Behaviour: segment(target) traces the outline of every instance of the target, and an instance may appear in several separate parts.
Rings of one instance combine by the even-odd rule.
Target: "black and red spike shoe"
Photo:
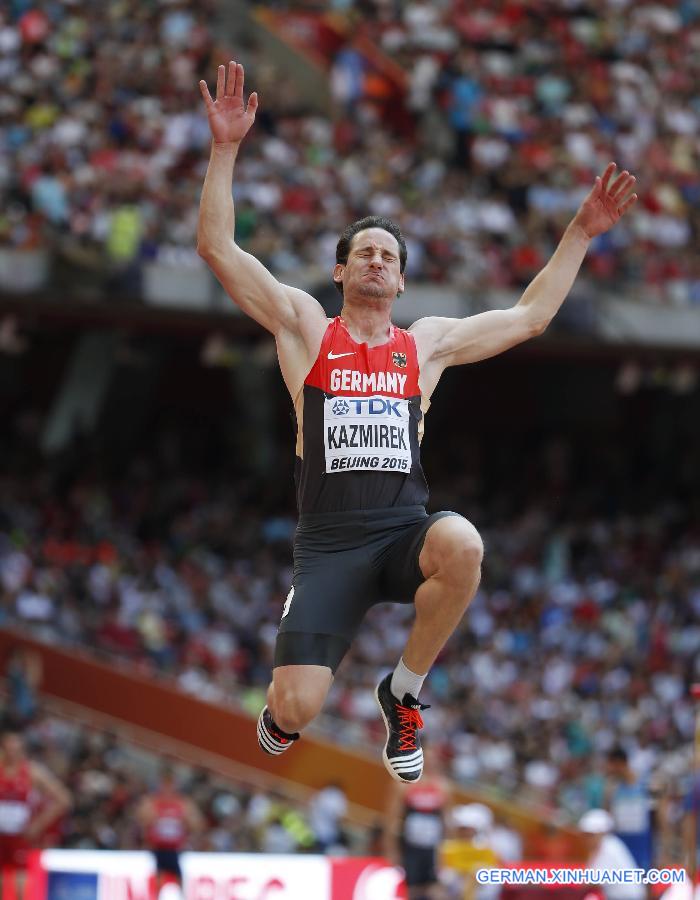
[[[384,765],[395,780],[405,783],[414,783],[421,778],[423,767],[423,753],[418,732],[424,725],[420,712],[430,707],[421,703],[407,693],[400,702],[391,692],[390,687],[392,676],[391,672],[380,682],[375,691],[375,695],[386,727],[387,739],[383,752]]]
[[[261,712],[257,725],[257,733],[259,746],[263,752],[273,755],[279,755],[289,748],[300,737],[299,733],[290,734],[285,732],[276,725],[266,705]]]

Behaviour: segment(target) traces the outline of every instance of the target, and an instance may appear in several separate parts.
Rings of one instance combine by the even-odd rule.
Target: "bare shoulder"
[[[326,327],[328,320],[326,314],[321,305],[312,295],[301,289],[283,283],[282,287],[286,295],[294,310],[296,316],[299,322]]]
[[[441,356],[441,349],[447,335],[455,320],[443,317],[431,316],[419,319],[410,326],[409,330],[415,339],[420,373],[419,380],[422,394],[427,400],[431,397],[438,383],[445,368],[445,364]]]
[[[437,352],[440,344],[454,323],[453,319],[435,316],[428,316],[415,321],[408,330],[414,336],[420,365],[425,365]]]
[[[293,310],[292,320],[281,325],[274,333],[280,367],[286,385],[293,400],[297,397],[307,375],[318,356],[324,335],[328,327],[329,321],[322,306],[313,296],[302,290],[288,285],[282,285],[289,304]]]
[[[439,340],[446,332],[454,322],[456,320],[438,316],[428,316],[417,320],[407,329],[415,336],[417,342],[428,343]]]
[[[281,325],[280,330],[292,333],[287,335],[276,333],[277,342],[290,337],[301,342],[308,351],[315,358],[320,348],[321,342],[328,326],[329,320],[322,306],[312,295],[301,289],[287,285],[282,285],[288,301],[293,310],[292,321]]]

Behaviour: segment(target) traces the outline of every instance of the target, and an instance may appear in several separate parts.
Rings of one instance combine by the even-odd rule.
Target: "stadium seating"
[[[698,10],[692,2],[674,8],[647,3],[617,4],[600,12],[584,4],[419,2],[358,4],[334,14],[336,23],[346,15],[347,43],[330,62],[328,76],[336,94],[332,118],[310,111],[292,84],[280,91],[275,61],[246,45],[248,86],[261,92],[260,114],[236,170],[237,238],[281,276],[303,269],[316,275],[331,271],[335,241],[342,224],[369,212],[394,215],[408,236],[410,278],[452,285],[476,299],[487,290],[522,287],[545,261],[595,175],[612,158],[637,173],[642,201],[633,219],[594,243],[585,275],[591,283],[647,300],[680,306],[700,303],[700,273],[693,247],[697,231],[698,170],[696,109]],[[1,18],[0,111],[5,126],[0,147],[0,243],[15,256],[47,247],[53,260],[44,277],[94,299],[108,292],[137,299],[144,290],[144,270],[153,261],[194,269],[201,265],[194,252],[198,199],[210,138],[196,84],[201,76],[212,82],[224,48],[212,26],[214,4],[126,4],[130,11],[118,26],[109,3],[94,6],[82,0],[67,5],[15,4]],[[405,67],[412,134],[394,134],[380,114],[383,93],[366,71],[367,43]],[[23,286],[4,278],[5,289]],[[363,38],[361,53],[351,37]]]

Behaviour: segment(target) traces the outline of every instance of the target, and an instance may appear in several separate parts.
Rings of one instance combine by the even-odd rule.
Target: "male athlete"
[[[178,792],[174,771],[168,767],[163,772],[159,788],[155,793],[145,795],[137,805],[136,816],[141,827],[144,844],[153,851],[156,863],[156,891],[158,895],[164,882],[171,879],[181,885],[182,877],[179,859],[179,855],[191,837],[202,832],[205,825],[204,819],[192,800]]]
[[[552,257],[512,309],[488,311],[465,319],[425,317],[405,331],[391,324],[392,305],[404,288],[406,247],[399,228],[388,219],[369,217],[347,227],[338,242],[333,279],[344,298],[341,315],[329,321],[319,303],[304,291],[282,284],[256,259],[235,244],[232,175],[240,144],[254,122],[259,99],[255,92],[243,103],[244,67],[232,62],[219,66],[215,101],[203,80],[199,83],[214,140],[200,204],[198,250],[239,307],[274,335],[281,371],[295,407],[297,432],[295,474],[300,518],[295,540],[293,585],[285,604],[276,645],[273,678],[258,724],[259,747],[273,755],[287,750],[320,711],[336,671],[367,610],[378,601],[414,602],[415,620],[397,669],[378,685],[376,695],[388,735],[382,757],[389,772],[397,781],[414,782],[422,775],[422,756],[417,731],[423,725],[418,694],[430,667],[459,622],[479,583],[483,546],[476,528],[457,513],[425,513],[428,492],[419,457],[419,446],[430,398],[445,367],[489,358],[543,332],[568,294],[592,238],[612,227],[637,199],[629,193],[635,180],[626,170],[613,182],[614,162],[608,166],[580,207]]]
[[[69,809],[71,802],[70,795],[64,786],[44,766],[29,759],[26,753],[21,733],[9,727],[0,736],[0,875],[14,873],[20,897],[24,896],[25,873],[30,849],[35,846],[48,827]],[[37,808],[36,799],[41,798],[41,805]]]
[[[449,781],[442,775],[437,750],[424,745],[424,769],[421,781],[407,786],[397,783],[392,786],[384,827],[385,854],[391,860],[404,868],[409,900],[441,900],[446,894],[438,876],[438,858],[440,847],[445,837],[447,823],[451,820],[452,808],[451,788]]]

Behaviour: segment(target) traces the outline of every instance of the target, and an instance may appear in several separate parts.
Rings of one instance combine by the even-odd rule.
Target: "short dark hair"
[[[381,228],[394,236],[398,243],[399,247],[400,273],[404,273],[407,257],[407,247],[399,226],[391,219],[381,216],[372,215],[367,216],[348,225],[341,234],[336,247],[336,264],[347,264],[352,240],[357,233],[370,228]],[[343,290],[342,282],[334,282],[342,296]]]

